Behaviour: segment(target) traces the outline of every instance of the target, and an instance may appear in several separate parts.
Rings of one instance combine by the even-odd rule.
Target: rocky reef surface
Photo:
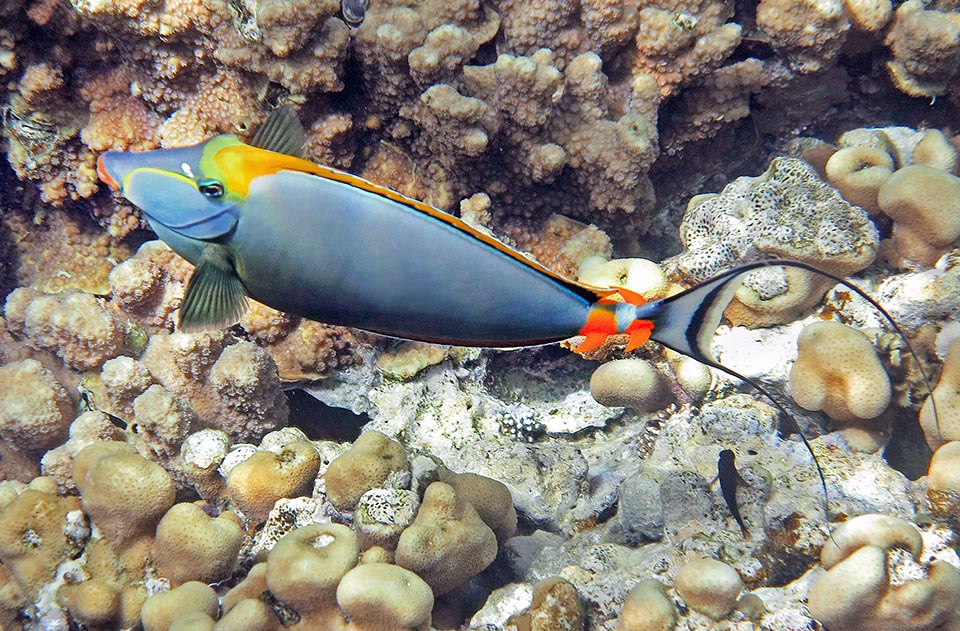
[[[960,241],[960,81],[960,12],[955,2],[729,1],[538,0],[378,1],[181,0],[172,2],[10,0],[0,3],[0,77],[5,80],[0,196],[0,630],[192,630],[643,630],[704,629],[953,631],[960,627]],[[505,351],[430,346],[311,322],[254,303],[237,326],[215,333],[178,333],[175,322],[192,267],[153,237],[138,211],[96,181],[95,157],[102,151],[187,146],[223,132],[248,136],[277,104],[292,104],[307,127],[307,155],[448,210],[573,278],[659,299],[758,255],[793,258],[853,280],[894,316],[906,339],[868,303],[817,275],[771,268],[749,274],[737,292],[712,346],[719,362],[767,388],[797,423],[744,383],[653,343],[627,354],[619,338],[581,357],[572,344]],[[734,452],[738,479],[722,475],[722,450]],[[800,437],[806,435],[826,485]]]

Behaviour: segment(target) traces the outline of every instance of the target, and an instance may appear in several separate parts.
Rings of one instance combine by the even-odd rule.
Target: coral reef
[[[369,3],[360,25],[335,0],[103,1],[0,1],[0,75],[7,89],[0,107],[0,276],[5,304],[0,341],[0,629],[291,630],[658,631],[716,628],[953,630],[960,624],[957,380],[960,295],[957,125],[960,12],[956,0],[660,0],[386,0]],[[151,236],[141,214],[97,180],[96,158],[102,151],[183,147],[225,132],[246,139],[277,105],[293,106],[306,128],[305,158],[357,174],[454,213],[563,275],[597,286],[622,286],[655,301],[751,257],[790,256],[855,280],[902,324],[919,362],[876,313],[842,290],[827,282],[792,270],[765,269],[745,279],[714,342],[719,362],[762,384],[796,418],[825,476],[827,494],[794,425],[737,381],[653,343],[626,354],[615,340],[586,359],[556,348],[492,351],[396,343],[251,305],[237,327],[198,335],[177,331],[178,312],[193,267]],[[719,451],[735,450],[740,478],[735,506],[751,529],[744,537],[717,480]],[[939,383],[929,398],[921,371]]]

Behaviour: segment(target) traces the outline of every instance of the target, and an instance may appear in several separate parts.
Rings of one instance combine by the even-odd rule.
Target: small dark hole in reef
[[[902,473],[910,480],[916,480],[927,473],[932,453],[925,439],[916,415],[901,414],[895,419],[891,436],[886,447],[883,452],[883,457],[891,467]]]
[[[289,424],[298,428],[314,440],[327,440],[339,442],[352,442],[360,435],[361,429],[372,419],[366,414],[357,414],[347,409],[328,406],[302,390],[294,389],[286,392],[290,411]]]

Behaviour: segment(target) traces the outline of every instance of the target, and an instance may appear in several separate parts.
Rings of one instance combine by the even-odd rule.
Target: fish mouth
[[[107,154],[100,154],[97,159],[97,176],[114,191],[120,190],[120,186],[107,170],[104,165],[104,156]]]

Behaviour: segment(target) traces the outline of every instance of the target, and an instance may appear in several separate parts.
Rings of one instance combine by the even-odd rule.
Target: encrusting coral
[[[878,230],[864,210],[850,204],[820,178],[812,166],[796,158],[776,158],[762,176],[738,178],[717,195],[700,195],[690,199],[679,233],[686,250],[671,260],[681,275],[692,280],[703,280],[728,268],[741,259],[759,254],[805,261],[841,276],[863,269],[873,261],[879,242]],[[733,323],[762,326],[789,321],[820,299],[830,283],[803,271],[772,268],[753,272],[746,276],[726,314]]]

